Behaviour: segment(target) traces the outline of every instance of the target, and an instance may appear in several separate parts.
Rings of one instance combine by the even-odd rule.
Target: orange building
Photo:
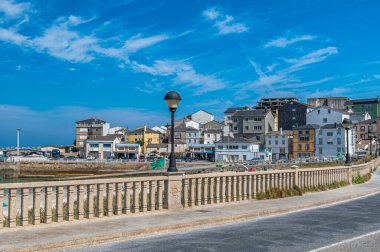
[[[317,130],[318,132],[319,126],[317,125],[313,125],[310,124],[302,126],[293,129],[293,158],[296,159],[303,159],[314,158],[315,156],[315,137]]]

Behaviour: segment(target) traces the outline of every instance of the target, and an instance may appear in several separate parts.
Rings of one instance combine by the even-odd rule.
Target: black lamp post
[[[180,94],[174,91],[171,91],[166,94],[164,99],[167,104],[169,109],[171,113],[171,132],[170,136],[171,148],[171,153],[169,161],[169,166],[167,170],[167,172],[177,172],[175,156],[174,149],[174,114],[181,100],[181,98]]]
[[[342,126],[345,128],[346,132],[347,149],[346,152],[346,159],[345,163],[346,165],[350,165],[351,164],[351,160],[349,150],[349,131],[352,127],[352,121],[349,119],[345,118],[342,123]]]

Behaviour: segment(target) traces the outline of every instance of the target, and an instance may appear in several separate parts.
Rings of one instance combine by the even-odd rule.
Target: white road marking
[[[365,234],[355,237],[345,240],[344,240],[340,242],[325,246],[314,250],[310,250],[309,252],[316,252],[321,251],[335,247],[343,244],[347,243],[367,237],[378,234],[380,233],[380,230],[376,230],[378,231],[375,231]]]

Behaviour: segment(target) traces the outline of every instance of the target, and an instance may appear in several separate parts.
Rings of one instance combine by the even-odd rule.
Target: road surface
[[[242,222],[188,231],[162,234],[153,236],[116,242],[69,251],[175,251],[283,251],[358,251],[362,252],[369,251],[380,251],[380,193],[372,196],[336,205],[296,212],[288,214],[258,219],[246,222]]]

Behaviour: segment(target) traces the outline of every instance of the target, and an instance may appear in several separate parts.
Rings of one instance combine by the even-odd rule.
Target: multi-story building
[[[356,129],[356,141],[366,140],[370,140],[371,136],[376,135],[377,135],[378,128],[377,121],[376,119],[369,119],[367,120],[355,123],[354,126],[355,131]]]
[[[337,123],[338,124],[342,123],[345,118],[349,119],[350,117],[349,113],[347,111],[339,109],[336,109],[328,107],[320,107],[307,113],[306,118],[306,123],[309,124],[314,124],[322,126],[324,125]]]
[[[228,108],[228,109],[224,111],[224,125],[231,125],[232,128],[232,116],[236,111],[241,110],[245,110],[250,109],[246,106],[244,107],[236,107]]]
[[[320,127],[319,125],[314,125],[309,124],[301,126],[300,126],[293,129],[293,158],[296,159],[305,159],[314,158],[315,156],[315,141],[316,131],[318,131]]]
[[[116,158],[131,159],[133,160],[138,158],[141,153],[141,148],[140,144],[130,143],[117,143],[116,145],[115,152],[115,156]]]
[[[143,153],[146,153],[147,145],[150,144],[156,144],[160,143],[160,132],[152,130],[153,129],[147,128],[145,124],[144,127],[141,127],[134,130],[129,133],[129,142],[132,143],[138,143],[142,145]]]
[[[208,112],[204,110],[200,110],[194,113],[189,116],[191,120],[200,124],[205,124],[214,120],[214,116],[213,114]]]
[[[114,135],[109,135],[105,136],[100,136],[92,137],[84,141],[84,154],[85,158],[92,157],[102,160],[105,159],[116,156],[115,155],[115,147],[119,142],[118,137]]]
[[[317,98],[308,98],[306,103],[312,107],[328,107],[338,109],[345,109],[345,103],[350,100],[349,99],[348,97],[321,97]]]
[[[347,151],[347,145],[351,156],[355,151],[355,129],[350,129],[348,132],[348,144],[347,141],[347,133],[345,129],[341,124],[333,123],[335,124],[328,124],[321,127],[316,131],[316,139],[315,144],[316,146],[315,151],[316,149],[315,157],[321,159],[339,159],[343,160],[345,155]]]
[[[276,131],[280,128],[279,123],[279,116],[278,112],[281,107],[285,104],[289,102],[296,101],[299,99],[291,97],[289,98],[263,98],[259,101],[258,101],[256,106],[253,108],[258,109],[267,109],[271,110],[274,116],[274,125],[273,130]]]
[[[284,130],[291,130],[295,127],[301,126],[306,124],[306,114],[311,111],[312,111],[312,107],[309,105],[301,102],[295,101],[290,101],[282,105],[278,110],[278,128]]]
[[[359,122],[371,119],[371,117],[369,113],[367,112],[355,112],[349,111],[350,115],[350,118],[353,124],[355,124]]]
[[[215,143],[215,156],[217,162],[236,162],[247,161],[259,157],[259,145],[245,138],[237,137],[238,138],[226,137]]]
[[[268,150],[272,155],[272,159],[275,160],[287,160],[292,158],[293,156],[293,131],[285,130],[282,130],[278,131],[273,131],[266,134],[265,139],[265,145]]]
[[[192,127],[186,127],[186,141],[187,145],[192,144],[200,144],[200,130]]]
[[[215,160],[215,144],[191,144],[189,145],[188,145],[190,156],[192,159],[201,160],[206,160],[214,162]]]
[[[96,118],[92,118],[88,119],[79,121],[76,122],[76,137],[75,146],[79,148],[85,147],[84,146],[84,141],[90,138],[100,136],[106,136],[108,133],[110,126],[111,125],[107,122]]]
[[[203,143],[206,144],[213,144],[221,139],[223,135],[223,131],[222,130],[206,129],[206,130],[202,132],[203,136]]]
[[[269,110],[261,109],[262,110],[253,109],[248,110],[239,110],[235,112],[232,116],[233,123],[232,124],[232,130],[234,137],[241,137],[249,139],[253,139],[259,143],[259,144],[264,145],[265,141],[265,134],[269,132],[274,130],[274,117],[273,113]]]
[[[350,109],[355,112],[368,112],[371,116],[371,118],[376,119],[374,118],[380,117],[380,97],[376,97],[378,98],[364,99],[350,100],[345,103],[346,109],[348,110]]]

